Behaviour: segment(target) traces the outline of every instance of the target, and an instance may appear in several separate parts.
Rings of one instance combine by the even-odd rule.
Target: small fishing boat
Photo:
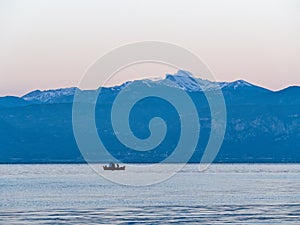
[[[103,166],[103,169],[106,170],[112,170],[110,171],[119,170],[125,170],[125,166],[119,166],[119,164],[111,163],[108,165]]]

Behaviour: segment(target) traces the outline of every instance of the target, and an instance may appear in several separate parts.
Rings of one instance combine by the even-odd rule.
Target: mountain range
[[[140,138],[145,138],[149,136],[148,121],[155,116],[159,116],[165,120],[168,130],[167,135],[159,147],[147,152],[134,151],[125,146],[117,139],[111,124],[111,111],[112,105],[118,93],[134,83],[151,89],[157,86],[179,89],[185,91],[193,101],[198,112],[199,121],[201,128],[199,142],[190,162],[199,162],[207,143],[211,127],[211,119],[210,110],[203,91],[208,92],[220,87],[225,99],[227,114],[227,125],[224,142],[214,162],[268,162],[272,163],[276,162],[289,163],[300,162],[300,86],[292,86],[279,91],[272,91],[252,84],[242,80],[231,82],[214,82],[193,77],[188,71],[178,71],[175,75],[167,74],[164,79],[156,80],[149,79],[130,81],[118,86],[102,88],[96,107],[96,124],[99,136],[105,145],[115,157],[124,162],[158,162],[171,153],[178,141],[180,134],[180,125],[178,114],[172,105],[160,98],[148,98],[138,104],[132,109],[130,122],[133,133]],[[72,107],[75,91],[79,91],[88,97],[97,90],[80,90],[75,87],[44,91],[36,90],[21,97],[9,96],[0,98],[0,163],[45,163],[68,162],[73,163],[84,162],[75,140],[72,127]],[[132,95],[139,94],[132,91]]]

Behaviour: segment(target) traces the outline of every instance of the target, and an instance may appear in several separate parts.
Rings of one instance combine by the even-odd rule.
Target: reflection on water
[[[262,224],[266,223],[273,224],[299,224],[300,218],[300,164],[217,164],[211,166],[207,171],[199,172],[196,165],[189,165],[174,177],[163,183],[145,187],[134,187],[117,185],[107,181],[97,175],[86,165],[0,165],[0,224],[100,224],[120,224],[133,223],[163,224],[176,222],[181,223],[192,223],[221,224],[231,222],[238,224]]]

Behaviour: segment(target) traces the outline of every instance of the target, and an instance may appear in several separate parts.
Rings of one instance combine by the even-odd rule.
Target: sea
[[[286,224],[300,224],[300,164],[213,164],[204,171],[199,171],[197,164],[188,164],[183,169],[167,180],[157,184],[139,187],[121,185],[107,180],[93,171],[88,164],[1,164],[0,169],[0,224]],[[118,173],[122,171],[113,171]]]

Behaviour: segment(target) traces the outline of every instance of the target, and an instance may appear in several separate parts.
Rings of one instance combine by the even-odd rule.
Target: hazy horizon
[[[299,62],[300,54],[300,2],[295,0],[267,0],[263,1],[251,0],[240,1],[236,0],[222,1],[218,0],[206,1],[145,1],[141,2],[137,0],[121,1],[71,1],[67,0],[57,1],[41,1],[33,0],[22,2],[16,0],[4,1],[0,1],[0,96],[21,96],[31,91],[39,89],[44,90],[68,87],[76,87],[88,67],[98,58],[115,48],[129,43],[146,40],[155,40],[176,44],[189,50],[199,56],[204,63],[212,70],[217,81],[232,81],[241,79],[256,85],[273,90],[280,90],[290,86],[300,86],[300,66]],[[130,80],[135,79],[131,74],[126,79]],[[155,69],[149,73],[154,75]],[[116,78],[115,83],[121,82]]]

